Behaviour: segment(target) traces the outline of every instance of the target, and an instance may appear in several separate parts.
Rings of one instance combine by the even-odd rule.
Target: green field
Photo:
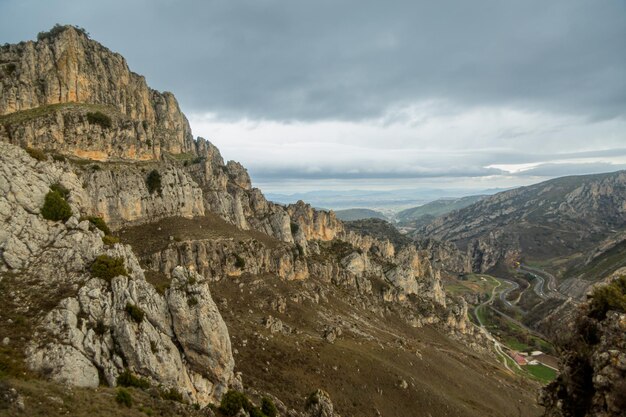
[[[533,378],[545,383],[548,383],[555,379],[558,373],[553,369],[541,364],[537,365],[526,365],[521,368],[525,369]]]

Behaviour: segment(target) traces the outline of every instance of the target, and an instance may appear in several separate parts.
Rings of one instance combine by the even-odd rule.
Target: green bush
[[[240,256],[238,254],[234,254],[235,260],[234,266],[237,268],[242,269],[246,266],[245,259],[244,259]]]
[[[52,156],[53,160],[59,162],[66,162],[66,157],[60,154],[54,153]]]
[[[29,147],[26,147],[25,150],[31,157],[39,161],[46,161],[47,157],[42,150]]]
[[[44,40],[48,38],[54,37],[63,32],[70,26],[74,28],[75,30],[89,38],[89,34],[84,28],[74,25],[75,26],[67,25],[62,25],[57,23],[50,31],[43,31],[38,33],[37,38],[39,41]]]
[[[125,310],[136,323],[140,323],[142,322],[145,315],[144,311],[139,307],[135,305],[128,303],[127,304]]]
[[[148,380],[134,376],[129,370],[126,370],[120,374],[117,379],[117,384],[124,387],[136,387],[142,389],[146,389],[150,387],[150,384]]]
[[[91,266],[91,272],[94,277],[100,278],[109,281],[113,278],[117,276],[123,275],[127,275],[127,272],[125,268],[123,259],[119,258],[114,258],[107,255],[99,255]]]
[[[86,219],[96,227],[105,233],[105,235],[110,235],[111,231],[105,221],[101,217],[91,216],[86,218]]]
[[[223,396],[220,405],[219,409],[224,415],[229,417],[234,416],[238,413],[241,408],[248,412],[254,408],[252,404],[244,394],[238,391],[230,390]]]
[[[598,320],[602,320],[605,318],[608,311],[612,310],[620,312],[626,312],[626,276],[622,276],[607,285],[595,288],[591,295],[591,299],[589,316]]]
[[[296,234],[298,232],[300,228],[298,224],[294,222],[291,222],[290,225],[290,229],[292,234]]]
[[[261,410],[264,415],[268,417],[275,417],[278,415],[278,411],[275,405],[272,400],[266,397],[263,397],[261,403]]]
[[[58,183],[56,183],[50,186],[50,190],[53,191],[57,192],[65,199],[69,198],[70,193],[68,189],[62,185]]]
[[[147,187],[150,194],[154,194],[156,191],[160,196],[162,193],[162,188],[161,177],[160,173],[156,170],[152,170],[148,175],[146,182]]]
[[[102,240],[105,245],[112,245],[116,243],[119,243],[119,238],[110,235],[106,235],[102,237]]]
[[[99,111],[95,112],[91,112],[87,113],[87,119],[90,124],[96,124],[100,126],[105,129],[109,129],[112,125],[111,118],[107,115]]]
[[[116,396],[116,400],[119,404],[124,405],[130,408],[132,405],[133,400],[132,399],[131,393],[127,390],[123,388],[118,388]]]
[[[164,399],[179,402],[183,402],[183,397],[181,393],[177,390],[174,388],[168,388],[170,389],[161,392],[161,397]]]
[[[45,196],[44,204],[41,210],[41,214],[45,219],[55,221],[66,221],[72,216],[72,211],[62,194],[51,189]]]

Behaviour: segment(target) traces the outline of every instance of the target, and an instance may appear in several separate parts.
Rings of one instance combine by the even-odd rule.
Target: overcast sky
[[[132,70],[145,75],[151,87],[174,92],[191,122],[195,134],[215,142],[226,159],[238,160],[249,168],[254,183],[266,191],[285,192],[332,188],[416,188],[429,186],[479,188],[503,187],[530,183],[557,176],[626,169],[626,4],[625,0],[421,1],[195,0],[111,0],[94,2],[83,0],[0,0],[0,43],[32,39],[58,22],[84,26],[93,38],[126,57]]]

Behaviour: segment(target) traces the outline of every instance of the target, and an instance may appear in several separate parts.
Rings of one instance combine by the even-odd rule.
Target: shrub
[[[45,219],[55,221],[66,221],[72,216],[72,211],[65,199],[58,191],[51,190],[46,194],[44,204],[41,210],[41,214]]]
[[[240,269],[244,268],[246,264],[244,259],[240,256],[238,254],[234,254],[235,260],[234,266]]]
[[[125,310],[136,323],[140,323],[142,322],[145,315],[144,311],[139,307],[135,305],[128,303],[127,304]]]
[[[37,39],[40,41],[49,38],[54,37],[66,30],[71,25],[62,25],[57,23],[50,31],[42,32],[38,32]],[[71,26],[80,33],[89,38],[89,34],[84,28],[77,26]]]
[[[94,277],[100,278],[109,281],[117,276],[123,275],[127,275],[127,272],[125,268],[123,259],[119,258],[114,258],[107,255],[99,255],[91,266],[91,272]]]
[[[65,162],[66,160],[65,156],[64,156],[60,154],[54,153],[52,156],[53,160],[59,162]]]
[[[90,124],[96,124],[100,126],[105,129],[109,129],[112,125],[111,118],[107,115],[99,111],[95,112],[91,112],[87,113],[87,119]]]
[[[153,193],[157,191],[160,196],[162,193],[162,188],[161,177],[160,173],[156,170],[152,170],[148,175],[146,182],[147,187],[150,194],[155,194]]]
[[[115,243],[119,243],[119,238],[110,235],[106,235],[102,237],[102,240],[105,245],[114,245]]]
[[[134,376],[129,370],[126,370],[120,374],[117,379],[117,384],[126,387],[136,387],[142,389],[146,389],[150,387],[150,384],[148,380]]]
[[[105,325],[103,321],[99,320],[94,328],[94,332],[98,335],[102,336],[103,335],[108,331],[108,327]]]
[[[53,191],[57,192],[65,199],[69,198],[70,193],[68,189],[62,185],[58,183],[54,184],[50,186],[51,191]]]
[[[626,276],[622,276],[605,286],[598,287],[592,292],[591,299],[589,316],[598,320],[602,320],[605,318],[608,311],[613,310],[620,312],[626,312]]]
[[[259,408],[255,407],[252,408],[252,409],[248,411],[250,417],[267,417]]]
[[[31,157],[39,161],[46,161],[47,157],[42,150],[34,148],[28,147],[26,147],[25,150]]]
[[[219,410],[225,415],[229,417],[234,416],[238,413],[241,408],[248,412],[254,408],[252,404],[244,394],[238,391],[230,390],[223,396],[220,405]]]
[[[170,389],[161,392],[161,397],[164,399],[179,402],[183,402],[183,397],[181,393],[177,390],[174,388],[168,388]]]
[[[6,75],[9,76],[13,75],[16,72],[17,68],[16,64],[12,63],[10,63],[6,65],[4,70]]]
[[[132,405],[132,401],[133,403],[132,397],[129,391],[123,388],[118,388],[116,396],[116,400],[119,404],[124,405],[130,408]]]
[[[261,410],[264,415],[268,417],[275,417],[278,415],[278,411],[275,405],[272,400],[266,397],[263,397],[261,403]]]
[[[111,231],[105,221],[101,217],[91,216],[86,218],[86,219],[96,227],[105,233],[105,235],[110,235]]]
[[[291,232],[292,234],[296,234],[299,230],[300,228],[298,224],[294,222],[291,222],[290,225]]]

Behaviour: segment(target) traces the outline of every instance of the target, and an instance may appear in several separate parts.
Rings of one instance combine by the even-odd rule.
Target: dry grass
[[[429,327],[415,329],[405,324],[393,306],[381,317],[368,308],[348,303],[356,297],[348,291],[313,280],[302,282],[285,282],[266,274],[262,277],[244,276],[237,280],[223,280],[211,285],[215,300],[226,300],[228,308],[221,308],[232,338],[237,370],[243,372],[245,384],[259,390],[264,390],[280,398],[291,408],[302,409],[307,395],[318,387],[329,391],[340,415],[361,416],[376,415],[377,409],[385,416],[479,416],[518,415],[518,404],[524,417],[540,415],[540,410],[535,404],[534,391],[537,385],[506,373],[488,358],[480,356]],[[293,302],[291,297],[313,284],[329,292],[328,302]],[[321,338],[322,332],[329,321],[338,318],[343,322],[344,334],[332,345]],[[297,330],[289,334],[272,334],[261,323],[269,315],[276,317]],[[287,298],[287,309],[284,314],[271,310],[268,303],[279,294]],[[408,389],[399,387],[400,380],[408,381]]]

